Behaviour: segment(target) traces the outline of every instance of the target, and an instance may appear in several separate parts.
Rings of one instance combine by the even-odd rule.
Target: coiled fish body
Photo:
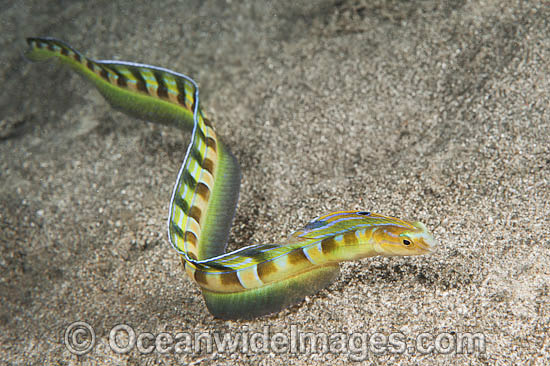
[[[275,312],[300,301],[331,283],[339,274],[339,262],[374,256],[405,256],[429,253],[436,246],[436,241],[423,224],[363,211],[339,211],[317,217],[282,243],[252,245],[229,253],[224,253],[237,201],[240,182],[240,170],[237,160],[217,136],[212,124],[201,109],[197,84],[187,76],[164,68],[130,62],[95,60],[86,57],[62,41],[52,38],[29,38],[28,57],[33,60],[56,58],[68,65],[89,80],[114,107],[134,116],[159,123],[176,126],[191,131],[191,139],[172,194],[168,222],[168,235],[170,243],[179,254],[187,274],[200,286],[208,308],[214,316],[222,318],[250,318]]]

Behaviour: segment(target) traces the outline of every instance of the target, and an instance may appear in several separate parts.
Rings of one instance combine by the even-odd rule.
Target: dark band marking
[[[69,54],[69,50],[63,47],[61,49],[61,54],[65,56],[68,56]]]
[[[194,190],[197,184],[197,182],[195,178],[193,177],[189,171],[185,170],[183,173],[183,177],[182,177],[185,184],[192,190]]]
[[[99,73],[101,77],[108,81],[110,81],[109,76],[109,74],[107,70],[101,65],[99,65],[100,69],[100,73]]]
[[[214,164],[212,160],[208,158],[205,158],[203,162],[203,166],[205,170],[207,170],[213,177],[214,173]]]
[[[224,286],[237,287],[244,288],[240,282],[236,272],[232,271],[227,273],[221,274],[221,284]]]
[[[195,111],[195,107],[196,107],[197,100],[193,94],[192,104],[191,107],[191,111]]]
[[[191,157],[202,167],[202,163],[201,165],[202,160],[203,160],[201,155],[200,152],[196,146],[193,146],[193,147],[190,152]],[[197,145],[199,144],[198,140],[195,140],[195,145]]]
[[[197,221],[198,222],[200,226],[200,221],[202,213],[201,209],[200,208],[196,206],[192,206],[189,213],[189,216]]]
[[[298,249],[288,254],[287,259],[288,257],[288,262],[293,265],[303,264],[307,263],[311,263],[304,253],[302,249]]]
[[[157,93],[158,97],[160,98],[167,99],[168,97],[168,89],[165,82],[163,75],[158,71],[154,71],[153,74],[156,79],[158,84]]]
[[[206,139],[206,137],[204,133],[203,129],[200,128],[200,126],[197,130],[197,136],[203,141],[207,140]]]
[[[186,105],[185,97],[184,94],[179,93],[177,96],[177,99],[179,103],[180,104],[187,109],[188,109]]]
[[[197,186],[196,193],[207,203],[210,196],[210,190],[204,183],[200,182],[199,182]]]
[[[348,246],[353,245],[357,245],[358,243],[358,239],[356,235],[355,236],[355,231],[351,231],[347,232],[343,235],[344,245]]]
[[[200,111],[199,110],[200,114],[200,115],[204,121],[205,125],[209,127],[213,128],[211,121],[210,121],[202,111],[201,109]]]
[[[87,60],[86,63],[87,68],[91,70],[92,71],[94,71],[94,64],[89,60]]]
[[[118,70],[116,66],[112,66],[111,69],[117,76],[116,82],[118,86],[123,87],[127,87],[127,80],[125,76]]]
[[[171,228],[175,235],[177,235],[179,238],[184,239],[184,234],[181,228],[180,228],[173,222],[171,222]]]
[[[262,262],[257,265],[257,270],[259,278],[264,282],[268,282],[267,279],[270,275],[276,272],[277,272],[278,268],[274,262],[272,261],[265,261],[267,262]]]
[[[321,243],[321,246],[323,254],[329,254],[334,250],[336,249],[338,245],[336,241],[333,237],[328,237],[330,238],[323,239]]]
[[[195,273],[195,280],[198,284],[203,285],[207,284],[207,281],[205,272],[198,270]]]
[[[190,244],[196,248],[198,239],[197,240],[197,236],[194,233],[190,231],[186,231],[185,233],[184,240],[186,242],[189,244]]]
[[[211,137],[207,137],[206,139],[206,143],[208,147],[212,148],[216,153],[217,150],[216,141]]]
[[[187,215],[189,210],[189,205],[181,196],[177,196],[177,194],[174,198],[174,202],[183,212],[183,213]]]
[[[184,81],[179,78],[176,78],[176,84],[178,91],[177,99],[180,104],[186,108],[189,109],[187,105],[186,98],[186,93],[185,85]]]
[[[130,67],[129,69],[132,74],[135,78],[137,82],[137,89],[142,92],[148,94],[149,94],[149,92],[147,88],[145,80],[141,73],[138,69],[134,67]]]

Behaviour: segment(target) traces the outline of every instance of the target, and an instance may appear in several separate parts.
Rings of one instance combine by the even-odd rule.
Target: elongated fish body
[[[134,116],[191,131],[191,139],[172,194],[168,222],[168,235],[170,243],[180,256],[186,272],[201,287],[207,307],[214,316],[227,319],[250,318],[275,312],[300,301],[331,283],[338,275],[340,262],[374,256],[405,256],[429,253],[437,243],[422,223],[407,221],[364,211],[339,211],[317,217],[282,243],[251,245],[229,253],[224,252],[237,201],[240,182],[240,170],[237,160],[217,136],[211,123],[200,108],[197,84],[187,76],[163,68],[130,62],[95,60],[86,57],[62,41],[51,38],[28,38],[29,50],[26,55],[32,60],[59,59],[89,80],[114,107]]]

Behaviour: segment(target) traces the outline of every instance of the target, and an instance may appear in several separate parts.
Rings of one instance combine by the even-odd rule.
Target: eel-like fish
[[[191,140],[172,193],[168,221],[168,235],[170,243],[180,256],[186,272],[201,288],[208,309],[216,317],[227,319],[251,318],[275,312],[300,301],[330,284],[339,275],[339,262],[374,256],[405,256],[426,254],[434,249],[437,242],[421,222],[412,222],[365,211],[338,211],[317,217],[281,243],[251,245],[225,254],[225,247],[236,207],[240,183],[240,169],[236,158],[217,135],[211,122],[200,108],[198,86],[192,79],[182,74],[163,68],[130,62],[89,59],[62,41],[52,38],[28,38],[28,58],[35,61],[55,58],[66,64],[92,82],[111,105],[127,113],[149,121],[180,127],[191,132]]]

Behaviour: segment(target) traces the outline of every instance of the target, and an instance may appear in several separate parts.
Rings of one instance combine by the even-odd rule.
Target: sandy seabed
[[[550,5],[541,1],[304,1],[158,1],[152,9],[149,1],[101,1],[58,2],[32,1],[5,2],[0,17],[3,91],[0,101],[0,358],[4,364],[117,365],[199,364],[344,365],[351,361],[380,365],[545,365],[549,358],[550,204]],[[221,321],[209,315],[197,286],[187,277],[166,238],[165,222],[171,190],[190,135],[167,127],[148,124],[114,111],[91,86],[69,71],[54,64],[31,64],[22,57],[26,36],[60,37],[91,57],[134,61],[163,66],[192,76],[201,86],[201,101],[223,139],[241,162],[243,175],[240,199],[229,248],[280,240],[315,216],[340,209],[362,209],[425,222],[441,244],[435,253],[423,257],[375,258],[343,264],[340,278],[328,288],[283,312],[251,321]],[[94,348],[83,356],[72,354],[64,339],[68,327],[79,320],[91,325],[96,336]],[[108,338],[118,328],[118,346],[124,345],[127,326],[140,338],[128,353],[117,353]],[[74,337],[85,346],[86,334]],[[305,339],[315,337],[313,348]]]

